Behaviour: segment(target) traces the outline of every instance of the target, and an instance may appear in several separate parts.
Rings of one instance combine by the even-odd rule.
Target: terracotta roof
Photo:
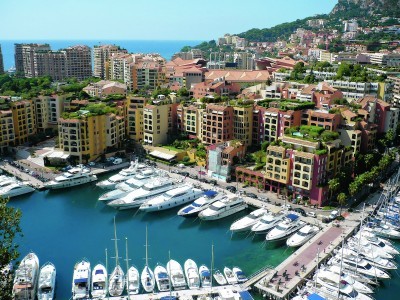
[[[341,112],[342,116],[349,120],[351,120],[351,118],[357,117],[357,115],[351,111],[349,110],[345,110]]]
[[[311,116],[324,118],[333,119],[335,118],[335,114],[333,114],[322,112],[312,111],[311,114]]]
[[[270,77],[270,73],[266,70],[247,71],[239,70],[210,70],[205,73],[205,80],[214,80],[218,78],[224,77],[226,81],[237,82],[260,82],[267,81]]]
[[[301,92],[303,94],[310,94],[315,91],[316,87],[316,85],[313,85],[311,84],[307,86],[302,89]]]

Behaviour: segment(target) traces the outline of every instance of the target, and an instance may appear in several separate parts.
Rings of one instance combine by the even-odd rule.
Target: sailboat
[[[129,239],[125,238],[126,242],[126,265],[127,271],[126,282],[126,286],[128,295],[128,299],[130,299],[130,295],[134,295],[139,293],[139,273],[136,267],[132,266],[129,268],[128,247],[128,240]]]
[[[155,280],[153,271],[150,268],[148,264],[148,248],[147,235],[148,237],[147,230],[147,225],[146,227],[146,246],[145,244],[146,249],[145,266],[141,274],[141,282],[143,287],[146,292],[153,292],[155,285]]]
[[[125,284],[124,273],[119,263],[118,258],[119,260],[118,254],[117,237],[116,233],[115,216],[114,218],[114,233],[115,253],[116,265],[113,271],[110,276],[109,283],[109,292],[110,296],[116,297],[117,296],[121,296],[123,292]]]

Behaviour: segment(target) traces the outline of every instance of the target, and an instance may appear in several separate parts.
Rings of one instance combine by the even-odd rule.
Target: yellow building
[[[143,113],[144,107],[147,102],[146,98],[132,96],[128,96],[127,115],[127,122],[128,120],[127,129],[127,137],[133,140],[138,141],[142,141],[144,137],[143,128]]]
[[[28,138],[36,133],[35,108],[33,104],[33,101],[29,100],[24,100],[22,101],[12,102],[11,107],[13,119],[14,126],[15,140],[15,145],[20,145],[28,142]]]
[[[237,106],[233,107],[234,111],[234,115],[233,134],[234,138],[239,140],[243,142],[247,146],[251,145],[252,141],[253,122],[253,108],[252,104],[247,106]]]
[[[267,150],[266,163],[266,169],[265,178],[271,180],[286,184],[289,182],[290,160],[289,158],[286,158],[286,150],[284,147],[276,146],[269,146]]]
[[[1,128],[0,135],[0,152],[3,152],[5,148],[9,146],[13,146],[14,144],[15,139],[14,130],[13,115],[11,110],[0,110],[0,124]]]

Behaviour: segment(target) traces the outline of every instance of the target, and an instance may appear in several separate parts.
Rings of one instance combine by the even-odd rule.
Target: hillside
[[[373,15],[380,14],[381,16],[394,17],[400,17],[400,0],[338,0],[338,4],[334,7],[330,14],[330,17],[334,17],[337,16],[350,18],[353,17],[359,17],[367,15]]]

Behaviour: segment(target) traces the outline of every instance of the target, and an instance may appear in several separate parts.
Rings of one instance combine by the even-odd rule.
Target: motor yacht
[[[92,273],[91,288],[91,294],[93,299],[102,299],[106,297],[108,288],[108,277],[107,272],[105,266],[101,264],[97,264],[93,269]]]
[[[31,299],[35,299],[39,272],[39,260],[36,254],[32,252],[30,252],[23,258],[18,267],[16,271],[13,283],[13,287],[12,291],[13,299],[18,300]]]
[[[372,257],[376,255],[386,259],[393,259],[394,255],[384,250],[380,247],[376,246],[367,240],[362,238],[360,239],[359,240],[359,236],[354,236],[347,241],[347,243],[350,247],[356,251],[359,251],[362,255],[372,256]]]
[[[155,279],[157,286],[158,290],[161,292],[169,291],[170,289],[170,282],[166,268],[160,264],[157,264],[156,268],[154,269],[154,273]]]
[[[338,282],[340,281],[338,280],[344,280],[345,281],[349,284],[353,286],[353,288],[359,292],[366,294],[371,294],[374,292],[372,288],[366,284],[358,280],[359,278],[364,281],[366,280],[358,275],[353,275],[349,273],[341,271],[341,270],[340,266],[334,265],[320,269],[327,271],[329,271],[332,275],[328,274],[329,278],[332,278],[333,281]],[[339,279],[339,275],[340,275],[340,279]]]
[[[227,281],[225,277],[221,272],[221,271],[217,269],[216,271],[215,269],[213,276],[216,281],[219,285],[226,285],[227,283]]]
[[[233,267],[232,271],[238,283],[243,283],[247,281],[248,279],[245,275],[243,271],[238,267]]]
[[[149,200],[142,204],[139,208],[142,211],[147,212],[151,212],[164,210],[176,207],[187,203],[195,200],[205,193],[201,189],[195,188],[190,184],[184,184],[179,186]]]
[[[311,225],[307,225],[303,227],[299,230],[299,231],[292,235],[286,242],[287,246],[292,247],[299,247],[303,245],[319,232],[319,228],[317,226]]]
[[[85,259],[83,259],[75,264],[73,275],[72,288],[72,299],[85,299],[90,297],[89,292],[90,292],[91,280],[91,273],[90,262],[89,262]]]
[[[89,169],[81,168],[77,167],[69,170],[61,175],[46,183],[43,185],[48,189],[55,189],[70,188],[70,187],[84,184],[92,182],[97,180],[97,175],[91,174]]]
[[[266,234],[272,229],[279,223],[280,223],[285,216],[285,214],[283,214],[279,213],[279,214],[268,213],[265,215],[251,227],[251,231],[255,233],[256,234]]]
[[[14,177],[10,177],[5,175],[1,175],[0,178],[0,189],[1,189],[6,186],[10,185],[10,184],[18,182],[18,180]]]
[[[166,267],[171,281],[172,287],[175,289],[183,289],[186,287],[186,283],[184,275],[184,273],[181,266],[177,261],[173,260],[169,260]]]
[[[189,259],[185,261],[184,266],[185,274],[189,289],[196,289],[200,288],[200,279],[198,270],[197,265],[193,260]]]
[[[174,182],[169,178],[160,178],[147,183],[137,190],[131,192],[125,196],[119,199],[114,200],[106,204],[117,209],[122,210],[134,208],[138,207],[148,200],[168,191],[175,188]]]
[[[389,225],[384,223],[379,223],[381,224],[375,224],[372,228],[372,232],[379,236],[386,238],[395,239],[400,239],[400,232],[394,229],[390,226]]]
[[[134,177],[116,185],[114,190],[109,191],[101,195],[98,200],[101,201],[106,201],[104,202],[115,200],[121,198],[125,196],[131,192],[138,189],[147,183],[159,176],[159,172],[156,172],[152,169],[146,169],[135,175]]]
[[[56,270],[55,266],[51,263],[47,261],[40,269],[39,273],[38,286],[38,290],[37,294],[38,300],[50,300],[54,299],[55,290],[56,278]]]
[[[348,248],[349,246],[345,246],[343,249],[341,249],[337,250],[338,253],[344,257],[355,257],[359,256],[359,257],[364,259],[374,266],[382,269],[393,270],[397,269],[397,267],[395,263],[394,263],[390,260],[383,258],[379,256],[375,253],[369,252],[362,250],[364,251],[351,250],[355,247],[351,245],[352,249]]]
[[[338,253],[337,256],[328,263],[338,265],[342,263],[343,268],[352,270],[356,270],[357,272],[367,276],[371,278],[385,279],[389,279],[390,275],[384,271],[372,265],[368,262],[360,257],[346,256],[341,257]]]
[[[223,218],[246,209],[248,206],[242,197],[234,194],[225,195],[225,196],[219,200],[213,203],[207,208],[199,213],[199,218],[203,220],[215,220]]]
[[[209,268],[205,265],[201,265],[199,269],[199,273],[200,277],[201,285],[203,288],[206,287],[211,287],[211,274]]]
[[[0,189],[0,196],[4,198],[20,196],[35,191],[35,189],[28,184],[30,183],[26,182],[17,181],[7,185]]]
[[[265,215],[269,212],[266,208],[262,207],[252,212],[248,215],[241,218],[235,221],[230,227],[230,231],[235,232],[241,232],[249,230]]]
[[[177,214],[180,216],[187,217],[193,217],[198,215],[198,213],[202,211],[208,207],[214,202],[222,197],[222,195],[215,191],[211,190],[204,191],[204,195],[197,199],[192,203],[180,209]]]
[[[385,239],[377,237],[373,232],[366,230],[362,229],[364,230],[361,230],[361,239],[364,239],[368,241],[372,244],[391,254],[396,255],[400,254],[400,251],[399,251],[393,246],[391,242]],[[359,234],[356,235],[359,236]]]
[[[290,235],[297,231],[301,228],[306,225],[306,223],[300,220],[298,215],[292,214],[287,214],[285,218],[269,232],[266,236],[266,241],[276,241],[280,240],[285,239]]]
[[[140,286],[139,281],[139,273],[138,269],[134,266],[132,266],[128,269],[126,279],[126,287],[128,295],[135,295],[139,293]]]
[[[129,168],[124,169],[119,172],[118,174],[114,175],[107,179],[97,183],[96,186],[97,186],[103,189],[114,189],[117,184],[123,182],[127,181],[128,179],[132,178],[136,175],[139,170],[146,168],[146,165],[142,164],[140,164],[136,161],[137,162],[131,162]]]
[[[227,267],[225,267],[223,271],[226,279],[229,285],[230,284],[235,284],[237,283],[237,279],[234,274],[232,270],[233,269],[231,269]]]

